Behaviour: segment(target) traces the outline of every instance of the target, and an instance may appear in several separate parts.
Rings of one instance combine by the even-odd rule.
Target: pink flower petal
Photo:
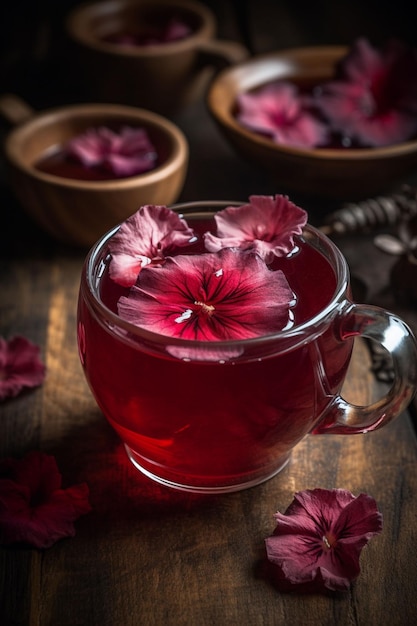
[[[164,206],[150,205],[144,205],[133,215],[124,222],[109,243],[109,248],[112,255],[109,271],[111,279],[119,284],[127,287],[133,285],[143,267],[149,264],[155,265],[164,262],[165,255],[177,247],[188,245],[194,234],[184,219],[180,218],[178,214]]]
[[[269,84],[255,92],[240,94],[238,98],[238,107],[237,120],[244,126],[251,130],[271,137],[276,143],[303,148],[309,148],[328,143],[328,126],[318,119],[306,106],[307,102],[303,97],[299,96],[298,89],[294,84],[282,81]]]
[[[25,388],[31,388],[42,384],[45,377],[45,367],[39,357],[40,348],[22,336],[16,336],[8,341],[0,337],[0,400],[16,396]]]
[[[340,75],[338,79],[323,84],[317,94],[316,105],[328,119],[334,130],[353,141],[365,146],[378,147],[398,143],[412,138],[417,132],[417,52],[407,48],[394,40],[382,51],[374,49],[367,40],[362,38],[357,40],[340,63]]]
[[[168,258],[162,267],[148,267],[142,271],[136,284],[132,288],[128,297],[120,297],[118,305],[119,315],[124,319],[145,329],[165,335],[187,339],[208,341],[242,339],[269,334],[282,330],[289,321],[289,308],[294,296],[282,272],[268,270],[258,255],[244,253],[227,249],[216,254],[184,255]]]
[[[85,483],[62,489],[61,477],[54,457],[35,451],[27,454],[23,459],[17,460],[9,458],[0,462],[0,543],[7,544],[21,542],[40,548],[47,548],[58,540],[75,534],[74,522],[82,515],[92,510],[88,500],[89,492],[88,487]]]
[[[256,252],[268,264],[272,262],[275,256],[283,256],[291,252],[294,247],[294,236],[302,234],[302,229],[307,220],[307,213],[282,195],[270,196],[254,196],[249,197],[249,204],[236,207],[229,207],[219,212],[215,216],[217,231],[217,237],[211,233],[204,234],[206,248],[211,252],[216,252],[223,248],[235,247]]]
[[[360,573],[359,557],[362,549],[373,536],[382,531],[382,517],[373,498],[363,493],[355,498],[350,492],[343,490],[333,490],[315,489],[296,493],[293,501],[284,514],[278,512],[275,516],[277,526],[272,537],[266,538],[266,547],[268,559],[275,567],[274,573],[278,587],[284,590],[308,591],[345,590],[349,589],[351,583]]]
[[[123,127],[119,133],[105,127],[87,129],[84,133],[71,140],[66,147],[67,155],[77,160],[86,167],[95,167],[107,171],[111,171],[116,177],[124,177],[136,175],[155,168],[158,155],[148,136],[146,130],[142,128]]]

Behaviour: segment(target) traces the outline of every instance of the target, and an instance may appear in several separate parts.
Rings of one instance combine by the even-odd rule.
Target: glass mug
[[[404,410],[413,396],[417,374],[417,344],[412,332],[402,320],[381,308],[353,303],[351,299],[348,266],[341,252],[324,234],[307,224],[302,236],[294,238],[304,253],[288,255],[283,261],[291,288],[299,294],[300,319],[291,328],[267,336],[231,341],[194,341],[163,336],[135,326],[117,316],[116,303],[122,289],[108,277],[109,254],[108,243],[118,227],[105,234],[89,252],[82,272],[78,308],[78,342],[80,357],[89,386],[103,414],[120,437],[133,464],[151,479],[174,488],[200,493],[233,492],[256,485],[274,476],[287,464],[293,448],[308,434],[351,434],[372,431],[386,424]],[[357,336],[369,338],[381,344],[391,354],[395,376],[393,385],[383,398],[368,406],[352,406],[340,394],[350,360],[354,340]],[[215,211],[237,203],[215,201],[180,204],[173,207],[197,231],[204,232]]]

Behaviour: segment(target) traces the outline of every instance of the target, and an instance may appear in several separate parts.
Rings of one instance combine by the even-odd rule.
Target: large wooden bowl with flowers
[[[358,199],[388,191],[417,170],[417,52],[394,40],[378,50],[365,38],[354,41],[351,47],[330,46],[292,49],[257,56],[221,71],[213,81],[207,94],[208,108],[223,133],[237,152],[256,166],[270,172],[280,191],[338,199]]]

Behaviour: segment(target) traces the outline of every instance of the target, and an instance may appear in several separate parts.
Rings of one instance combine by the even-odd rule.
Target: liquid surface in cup
[[[130,456],[143,470],[160,480],[195,488],[220,488],[230,485],[255,484],[277,472],[287,461],[292,448],[312,429],[334,393],[340,390],[350,358],[352,342],[337,339],[331,324],[314,340],[310,338],[294,349],[282,353],[279,342],[247,349],[235,358],[212,361],[175,358],[169,348],[170,338],[166,337],[161,348],[144,339],[142,345],[122,338],[98,321],[81,297],[79,309],[79,345],[87,379],[98,403],[110,423],[130,449]],[[283,270],[291,287],[297,296],[297,304],[294,310],[296,326],[315,316],[333,300],[336,286],[335,271],[325,256],[302,238],[296,238],[297,252],[277,260],[272,268]],[[102,301],[113,311],[117,311],[117,299],[128,291],[108,277],[108,259],[104,253],[97,288]],[[201,234],[214,225],[205,220],[196,222],[186,216],[188,224]],[[205,251],[202,243],[181,250],[181,254]]]
[[[147,23],[137,24],[137,31],[128,28],[109,34],[102,38],[102,41],[113,44],[123,46],[144,47],[169,43],[181,40],[189,36],[193,33],[194,29],[181,17],[177,15],[153,20],[153,23]]]

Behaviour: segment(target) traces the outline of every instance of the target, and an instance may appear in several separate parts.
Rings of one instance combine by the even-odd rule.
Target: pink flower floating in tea
[[[118,178],[128,177],[144,173],[156,167],[158,155],[155,148],[151,142],[147,132],[144,128],[133,128],[125,126],[118,132],[104,126],[97,128],[91,128],[69,141],[65,148],[66,155],[80,163],[85,167],[98,169],[104,172],[110,172]]]
[[[332,78],[317,85],[309,92],[301,93],[298,87],[290,81],[282,80],[267,84],[253,92],[244,93],[238,96],[236,119],[245,127],[255,132],[270,137],[275,143],[299,148],[348,147],[382,147],[409,140],[417,135],[417,50],[410,48],[393,39],[384,49],[376,49],[363,37],[353,43],[348,53],[339,61]]]
[[[389,145],[408,140],[417,133],[417,51],[408,48],[397,41],[391,41],[384,50],[378,50],[372,47],[366,39],[361,38],[355,42],[349,53],[341,62],[339,67],[340,77],[336,80],[325,83],[319,91],[316,100],[317,105],[326,116],[333,129],[349,139],[357,142],[361,145],[376,147]]]
[[[109,247],[112,257],[112,261],[110,265],[110,277],[119,284],[126,287],[132,287],[143,267],[150,265],[158,265],[164,262],[167,254],[177,247],[188,245],[194,235],[193,230],[189,228],[185,220],[180,218],[178,214],[164,206],[152,205],[144,205],[121,225],[117,232],[110,240]]]
[[[31,545],[37,548],[48,548],[61,538],[75,536],[74,522],[81,516],[91,511],[88,486],[84,483],[72,486],[66,489],[62,489],[62,479],[54,457],[37,451],[31,451],[23,458],[18,460],[10,458],[0,460],[0,543],[6,545],[13,543],[22,543]]]
[[[46,369],[39,356],[40,348],[34,344],[23,336],[16,336],[7,341],[0,336],[0,400],[16,396],[25,388],[31,388],[41,385],[44,381]]]
[[[131,288],[129,294],[118,299],[119,316],[139,327],[161,334],[184,339],[210,341],[223,341],[249,338],[278,332],[292,325],[295,297],[282,270],[271,270],[266,266],[276,257],[288,255],[295,250],[294,237],[301,234],[307,219],[307,213],[288,200],[285,196],[250,196],[248,204],[227,208],[215,215],[216,235],[208,231],[198,238],[179,215],[166,207],[149,205],[142,207],[122,225],[109,242],[111,257],[108,274],[118,284]],[[202,241],[209,252],[193,254],[192,245]],[[179,247],[191,245],[186,254],[179,254]]]
[[[280,81],[267,85],[253,94],[249,92],[240,94],[237,101],[238,107],[237,119],[244,126],[251,130],[268,136],[277,143],[302,148],[308,148],[328,143],[329,131],[327,125],[311,112],[308,99],[300,94],[298,89],[294,84],[284,81]]]
[[[273,573],[278,589],[286,591],[308,592],[345,591],[349,589],[351,581],[357,578],[360,572],[359,558],[362,549],[372,537],[382,532],[382,517],[373,498],[363,493],[356,497],[348,491],[339,489],[331,490],[316,489],[297,492],[293,501],[284,514],[275,513],[277,524],[274,534],[266,539],[266,548],[268,560],[273,564]]]
[[[286,197],[281,195],[269,196],[260,196],[254,195],[249,198],[249,203],[238,207],[228,207],[214,215],[217,229],[217,236],[206,232],[204,236],[206,248],[213,253],[223,248],[237,248],[254,251],[269,265],[276,257],[283,256],[291,252],[294,247],[294,235],[300,235],[307,221],[307,213],[293,203]]]
[[[282,271],[270,271],[260,257],[254,253],[225,249],[218,253],[195,255],[182,255],[167,258],[163,266],[144,269],[128,297],[121,296],[118,303],[118,313],[123,319],[153,332],[184,339],[210,341],[248,338],[263,335],[282,330],[289,322],[289,306],[294,296]]]

